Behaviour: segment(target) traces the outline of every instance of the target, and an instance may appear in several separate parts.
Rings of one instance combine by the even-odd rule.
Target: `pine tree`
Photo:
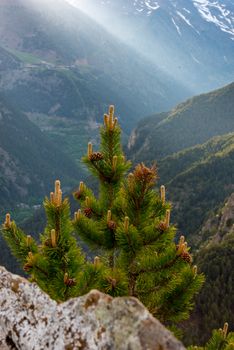
[[[38,285],[54,299],[61,301],[84,294],[92,288],[96,288],[113,296],[131,295],[139,298],[154,315],[162,321],[172,325],[186,318],[193,304],[193,295],[198,292],[203,281],[203,276],[197,273],[197,267],[192,265],[192,258],[183,235],[176,245],[175,240],[176,231],[174,226],[170,225],[170,204],[166,202],[165,193],[165,187],[161,185],[160,196],[155,189],[157,177],[157,170],[155,166],[147,167],[142,163],[136,166],[132,172],[126,175],[132,164],[125,159],[121,144],[121,130],[114,115],[114,107],[110,106],[109,114],[104,116],[104,124],[101,128],[101,137],[100,150],[94,153],[92,143],[88,143],[88,151],[83,160],[92,174],[98,178],[100,184],[98,199],[82,181],[74,196],[80,203],[80,208],[71,220],[68,199],[62,200],[62,193],[59,180],[55,181],[55,190],[44,202],[47,219],[47,224],[38,244],[31,236],[27,236],[11,219],[9,214],[6,215],[6,220],[2,228],[2,233],[13,253],[25,270]],[[95,258],[93,263],[86,260],[73,235],[73,230],[92,248],[99,250],[101,256]]]
[[[17,259],[25,272],[31,276],[31,281],[35,282],[47,293],[54,299],[58,301],[63,301],[75,296],[84,294],[92,288],[99,288],[98,282],[103,274],[103,268],[96,258],[93,264],[85,262],[85,258],[77,244],[75,237],[73,235],[73,229],[68,199],[62,200],[62,193],[59,179],[55,183],[55,191],[50,193],[50,199],[46,198],[44,203],[47,219],[47,225],[44,232],[40,238],[40,245],[30,235],[26,235],[11,219],[9,214],[6,215],[6,219],[1,231],[13,254]]]
[[[228,323],[225,323],[223,329],[215,330],[213,331],[211,339],[208,342],[204,347],[192,346],[189,347],[188,350],[234,350],[234,333],[232,332],[231,331],[228,335]]]
[[[203,276],[197,273],[197,267],[192,265],[192,258],[183,235],[176,245],[175,240],[176,231],[174,226],[170,225],[170,204],[166,202],[164,185],[160,190],[160,196],[155,190],[157,175],[156,166],[146,167],[143,163],[136,166],[134,170],[127,177],[126,174],[131,165],[125,158],[121,145],[121,131],[117,120],[114,116],[114,107],[110,105],[109,114],[104,116],[104,124],[101,128],[101,138],[100,149],[94,152],[92,144],[88,144],[87,155],[82,159],[93,175],[99,180],[99,195],[97,199],[91,190],[82,181],[74,196],[79,202],[81,207],[75,214],[74,226],[77,233],[88,245],[103,252],[101,260],[108,269],[109,273],[101,287],[104,292],[114,295],[128,295],[138,297],[158,319],[164,322],[175,323],[187,318],[193,304],[193,296],[200,288],[203,281]]]

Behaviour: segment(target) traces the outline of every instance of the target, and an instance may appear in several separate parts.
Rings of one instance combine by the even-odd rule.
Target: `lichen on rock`
[[[0,350],[7,350],[11,349],[34,350],[50,349],[59,350],[83,350],[87,349],[96,350],[170,350],[185,350],[182,344],[174,338],[172,334],[154,318],[150,314],[147,310],[137,299],[128,297],[114,298],[94,290],[84,296],[72,299],[59,305],[48,297],[36,284],[30,283],[26,280],[9,272],[4,268],[0,266]]]

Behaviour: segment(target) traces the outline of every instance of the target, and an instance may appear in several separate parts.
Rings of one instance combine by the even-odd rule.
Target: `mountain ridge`
[[[211,1],[179,0],[137,1],[133,0],[121,1],[110,0],[106,1],[98,0],[70,0],[70,2],[95,18],[110,31],[124,40],[146,56],[152,62],[179,79],[192,89],[194,94],[208,91],[229,83],[234,80],[234,72],[233,68],[234,60],[234,47],[233,43],[234,35],[234,5],[228,0]]]
[[[140,110],[144,111],[158,104],[158,109],[163,109],[168,105],[167,96],[172,95],[173,85],[170,75],[163,72],[134,51],[108,33],[99,25],[77,9],[72,7],[64,1],[55,2],[56,6],[53,7],[54,2],[48,3],[42,1],[41,9],[34,5],[38,2],[31,0],[19,0],[17,10],[10,6],[6,6],[0,17],[0,34],[1,44],[20,53],[27,53],[37,56],[41,61],[45,61],[42,69],[46,69],[45,62],[48,65],[48,71],[53,68],[81,78],[75,85],[88,107],[84,94],[79,87],[85,88],[91,96],[100,95],[91,106],[94,110],[94,103],[98,106],[102,100],[100,109],[103,113],[109,101],[116,101],[122,108],[122,119],[125,124],[130,123],[130,118],[126,121],[124,114],[130,115],[133,123],[140,115]],[[185,89],[179,97],[180,100],[184,94],[190,94],[184,87],[174,80],[177,91]],[[32,72],[36,68],[28,65],[26,70]],[[108,92],[104,102],[103,92],[108,88]],[[84,85],[85,79],[89,83],[94,85],[94,87]],[[129,69],[129,60],[133,63]],[[13,21],[16,27],[10,26]],[[82,114],[83,118],[87,117]]]
[[[134,160],[140,160],[149,161],[161,159],[170,154],[175,153],[183,149],[203,143],[214,136],[234,131],[234,112],[233,108],[234,88],[234,82],[224,87],[209,93],[199,95],[185,101],[177,106],[167,113],[154,115],[144,119],[140,122],[130,137],[128,147],[130,156],[134,156]]]

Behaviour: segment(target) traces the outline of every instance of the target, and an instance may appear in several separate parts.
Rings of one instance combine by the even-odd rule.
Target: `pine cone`
[[[78,200],[82,198],[82,196],[83,192],[82,192],[78,190],[78,192],[77,190],[74,194],[74,197]]]
[[[51,240],[49,237],[44,243],[45,246],[50,247],[51,247],[52,243],[51,244]]]
[[[29,272],[33,267],[30,263],[26,263],[23,267],[23,269],[25,272]]]
[[[89,218],[92,216],[92,209],[90,208],[85,208],[84,211],[84,215]]]
[[[67,285],[69,287],[75,286],[76,284],[76,280],[73,278],[69,278],[65,281],[65,285]]]
[[[90,160],[94,162],[97,161],[103,160],[103,158],[104,158],[102,153],[98,152],[95,152],[91,154],[89,158]]]
[[[186,262],[190,264],[191,262],[192,264],[192,257],[191,256],[188,252],[184,251],[186,252],[182,252],[180,256],[181,256],[182,259]]]
[[[113,231],[115,230],[117,226],[115,222],[111,220],[107,223],[108,228]]]
[[[159,223],[158,228],[160,231],[161,233],[162,231],[162,233],[166,231],[168,227],[167,227],[166,223],[162,221],[162,222]]]
[[[111,285],[112,288],[114,289],[116,287],[117,283],[116,279],[110,277],[109,276],[108,281]]]

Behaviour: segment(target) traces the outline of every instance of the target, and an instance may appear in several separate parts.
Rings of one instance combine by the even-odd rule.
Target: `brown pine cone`
[[[115,222],[111,220],[107,223],[107,225],[109,229],[114,231],[115,230],[117,226]]]
[[[104,158],[102,153],[98,152],[95,152],[91,154],[89,158],[91,161],[99,161],[104,159],[102,158]]]
[[[23,267],[23,269],[25,272],[29,272],[33,267],[30,263],[26,263]]]
[[[90,208],[85,208],[84,211],[84,215],[89,218],[92,216],[92,209]]]
[[[82,198],[82,196],[83,192],[82,192],[78,190],[78,192],[77,190],[74,194],[74,197],[78,200]]]
[[[117,283],[116,279],[109,277],[108,280],[109,284],[110,283],[112,288],[115,288],[117,284]]]
[[[192,259],[191,255],[187,252],[182,252],[180,256],[181,256],[182,259],[186,262],[190,264],[191,262],[192,264]]]
[[[50,247],[51,247],[52,243],[51,244],[51,240],[49,237],[44,243],[45,246]]]
[[[76,280],[73,278],[69,278],[65,281],[65,285],[67,285],[69,287],[75,286],[76,284]]]
[[[161,232],[165,232],[167,229],[168,228],[165,222],[164,223],[163,221],[159,223],[158,228],[160,231]]]

